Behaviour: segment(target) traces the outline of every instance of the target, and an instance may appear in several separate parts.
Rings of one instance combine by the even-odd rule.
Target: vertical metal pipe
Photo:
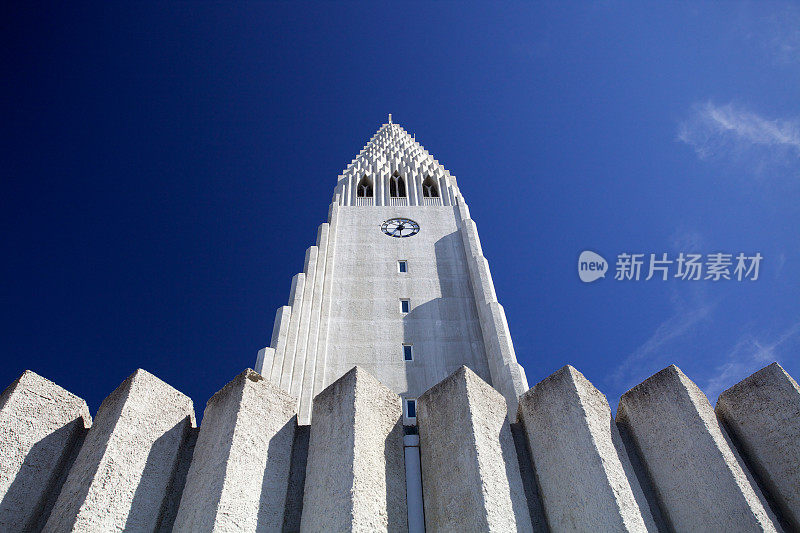
[[[424,533],[425,529],[422,488],[420,455],[419,448],[419,435],[404,435],[405,470],[406,474],[407,494],[408,520],[408,529],[409,533]]]

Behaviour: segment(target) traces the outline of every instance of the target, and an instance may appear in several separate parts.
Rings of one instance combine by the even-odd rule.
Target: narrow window
[[[404,344],[403,347],[403,352],[404,360],[407,361],[413,361],[413,358],[412,345],[408,344]]]
[[[439,197],[439,193],[438,188],[435,181],[429,176],[427,176],[422,185],[423,193],[423,197]]]
[[[416,399],[406,399],[406,418],[416,418]]]
[[[405,314],[405,313],[409,313],[410,307],[410,301],[407,299],[402,299],[400,300],[401,308],[401,312]]]
[[[398,261],[398,269],[400,273],[406,273],[407,271],[407,261],[403,260],[399,260],[401,261]]]
[[[372,183],[368,177],[364,175],[357,185],[357,197],[373,197],[373,188]]]
[[[396,173],[390,177],[390,197],[406,197],[406,189],[405,182],[403,177]]]

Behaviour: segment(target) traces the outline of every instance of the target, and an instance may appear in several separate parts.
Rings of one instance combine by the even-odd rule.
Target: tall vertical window
[[[357,197],[373,197],[373,188],[371,180],[365,175],[364,175],[357,185]]]
[[[404,178],[396,172],[390,177],[389,184],[391,197],[406,197],[406,187]]]
[[[423,182],[422,187],[423,197],[439,197],[439,193],[438,188],[435,181],[428,175]]]
[[[404,344],[403,347],[403,353],[404,361],[413,361],[413,354],[412,345],[408,344]]]
[[[398,261],[398,271],[401,273],[406,273],[408,268],[407,261],[403,260],[399,260],[401,261]]]
[[[416,404],[416,399],[406,399],[406,418],[416,418],[417,405]]]
[[[410,300],[406,299],[401,299],[400,301],[401,313],[405,313],[403,314],[409,313],[410,309]]]

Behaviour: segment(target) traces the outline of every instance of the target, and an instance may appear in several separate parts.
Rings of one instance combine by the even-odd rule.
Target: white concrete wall
[[[454,212],[451,207],[388,207],[372,208],[340,207],[337,235],[337,254],[333,275],[331,318],[327,349],[326,385],[357,364],[361,366],[397,393],[407,397],[416,397],[465,364],[487,381],[491,381],[463,249]],[[383,221],[397,217],[410,218],[420,224],[420,232],[413,237],[397,238],[386,236],[380,228]],[[414,362],[404,362],[402,343],[413,344]],[[403,315],[400,309],[400,298],[410,299],[410,313]],[[408,273],[398,273],[397,260],[408,260]]]
[[[175,523],[175,531],[279,531],[283,525],[294,433],[296,424],[295,411],[296,401],[282,390],[274,386],[253,370],[247,370],[235,378],[209,400],[204,415],[191,466]]]
[[[0,531],[16,530],[39,531],[47,518],[89,426],[93,423],[86,403],[80,398],[31,371],[25,371],[0,397]]]
[[[184,396],[145,371],[138,371],[104,401],[84,442],[71,447],[62,430],[70,424],[82,425],[89,416],[81,400],[33,373],[26,373],[0,396],[0,448],[3,530],[40,531],[50,502],[56,501],[45,531],[172,531],[179,500],[182,510],[210,520],[189,521],[179,518],[174,530],[267,530],[306,531],[350,530],[405,531],[408,523],[400,398],[362,369],[348,373],[317,397],[309,444],[308,426],[297,427],[291,440],[293,400],[249,370],[236,378],[208,403],[202,439],[193,451],[197,428],[191,428],[191,402]],[[556,373],[532,390],[520,404],[532,455],[524,442],[511,442],[503,397],[465,367],[418,398],[421,465],[427,531],[522,530],[547,531],[546,515],[554,531],[637,531],[653,529],[644,506],[649,505],[659,531],[766,531],[795,530],[790,514],[796,495],[798,465],[796,419],[797,385],[775,364],[732,388],[722,396],[718,414],[736,431],[742,456],[733,447],[701,392],[676,368],[666,369],[625,394],[616,419],[626,438],[621,447],[604,397],[573,369]],[[746,465],[756,465],[763,482],[784,513],[775,517]],[[643,503],[633,478],[639,481],[649,502]]]
[[[355,367],[315,398],[308,454],[301,532],[353,531],[386,531],[403,533],[408,531],[403,440],[401,421],[402,411],[400,398],[362,369]]]
[[[514,442],[506,415],[504,398],[465,366],[460,368],[420,397],[418,419],[419,425],[425,520],[426,528],[431,531],[506,531],[529,532],[533,530]]]
[[[673,365],[657,373],[624,394],[620,401],[616,420],[630,435],[638,453],[644,461],[666,519],[675,531],[780,531],[780,527],[750,473],[720,426],[706,397],[692,381]]]
[[[800,531],[800,388],[795,380],[777,363],[773,363],[723,392],[719,397],[716,408],[716,413],[734,437],[742,452],[778,505],[785,518],[795,530]]]

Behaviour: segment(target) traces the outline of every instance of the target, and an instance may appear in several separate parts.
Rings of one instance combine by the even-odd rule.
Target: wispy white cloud
[[[763,51],[772,63],[779,66],[800,63],[800,6],[795,2],[751,2],[740,4],[738,30],[752,44]]]
[[[711,304],[703,303],[695,308],[679,310],[673,315],[661,323],[646,341],[627,356],[611,375],[611,380],[615,387],[626,390],[658,371],[674,363],[675,352],[669,349],[676,343],[695,331],[696,327],[708,318],[713,308]]]
[[[743,148],[749,145],[760,145],[788,149],[800,156],[800,120],[768,120],[755,113],[729,103],[725,105],[717,105],[711,102],[694,106],[692,117],[679,125],[678,139],[692,146],[701,157],[710,157],[728,149]]]
[[[793,344],[800,339],[800,321],[798,321],[769,341],[763,341],[749,333],[742,336],[726,356],[724,362],[715,368],[714,373],[707,379],[703,390],[710,400],[714,403],[721,392],[761,368],[775,361],[780,362],[781,354],[786,349],[786,345]]]
[[[690,116],[679,124],[677,139],[692,147],[700,159],[722,161],[734,164],[739,168],[747,170],[757,177],[786,177],[797,178],[800,161],[800,120],[794,118],[770,119],[732,103],[718,105],[712,102],[694,105]]]
[[[676,359],[677,354],[686,352],[686,343],[691,340],[701,324],[708,320],[713,312],[714,306],[707,294],[705,284],[694,283],[683,286],[673,286],[670,292],[670,301],[673,307],[672,314],[658,325],[648,339],[625,357],[622,361],[608,376],[612,385],[621,393],[639,383],[651,375],[673,363],[679,363]],[[694,228],[679,226],[670,237],[670,242],[673,252],[699,252],[704,244],[704,236]]]

